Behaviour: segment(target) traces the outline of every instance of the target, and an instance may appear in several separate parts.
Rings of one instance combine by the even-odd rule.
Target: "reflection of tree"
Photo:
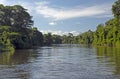
[[[13,52],[2,52],[4,53],[0,53],[0,64],[5,65],[10,65],[11,63],[11,56],[15,53]]]
[[[36,58],[38,56],[32,56],[34,55],[32,54],[37,52],[34,50],[18,50],[14,53],[15,52],[8,52],[0,53],[0,64],[2,65],[6,65],[19,64],[23,64],[29,62],[30,60],[31,59],[31,60]],[[32,58],[30,58],[30,57],[31,57]]]
[[[96,53],[98,57],[99,61],[104,62],[108,65],[106,66],[110,66],[115,68],[114,73],[115,74],[120,74],[120,48],[110,47],[96,47]],[[105,59],[106,59],[106,60],[105,61]]]
[[[0,66],[2,65],[6,65],[2,68],[0,67],[0,79],[6,78],[7,79],[7,77],[13,77],[23,79],[30,79],[30,71],[31,65],[29,64],[31,61],[35,61],[38,56],[38,52],[36,50],[32,49],[28,50],[30,49],[26,50],[17,50],[14,52],[10,52],[0,53]]]
[[[11,58],[13,64],[23,64],[28,63],[32,60],[36,59],[37,55],[36,56],[37,51],[30,49],[32,50],[17,50]]]

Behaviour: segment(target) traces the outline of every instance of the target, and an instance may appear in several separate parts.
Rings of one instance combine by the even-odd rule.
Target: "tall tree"
[[[25,10],[22,6],[18,5],[10,6],[5,6],[1,4],[0,7],[0,25],[3,26],[10,26],[23,27],[28,28],[26,27],[31,27],[33,25],[32,16],[30,16],[26,9]]]
[[[113,4],[112,9],[112,11],[115,17],[119,17],[120,19],[120,0],[118,0]]]

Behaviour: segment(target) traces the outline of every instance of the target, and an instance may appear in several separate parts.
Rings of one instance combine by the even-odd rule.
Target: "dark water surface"
[[[41,47],[37,49],[21,50],[16,50],[16,52],[14,53],[7,52],[5,53],[0,53],[0,79],[120,79],[120,48],[101,47],[93,47],[78,45],[67,45],[63,44],[65,45],[57,45]]]

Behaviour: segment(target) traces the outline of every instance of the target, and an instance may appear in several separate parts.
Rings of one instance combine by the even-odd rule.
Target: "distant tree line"
[[[49,45],[54,44],[88,44],[99,45],[116,46],[120,46],[120,0],[118,0],[113,4],[112,9],[112,11],[114,16],[115,17],[109,20],[104,24],[99,24],[97,27],[96,31],[93,31],[89,30],[86,32],[80,34],[76,36],[75,36],[71,33],[70,33],[67,35],[59,36],[61,35],[52,35],[51,33],[45,34],[43,34],[39,31],[38,31],[36,27],[32,27],[34,23],[33,19],[32,21],[32,16],[28,13],[26,9],[19,5],[9,6],[5,6],[1,4],[0,5],[0,51],[9,50],[20,49],[24,49],[31,48],[35,46]]]

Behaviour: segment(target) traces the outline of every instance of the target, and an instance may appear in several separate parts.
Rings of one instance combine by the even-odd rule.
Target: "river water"
[[[13,53],[8,52],[4,53],[0,53],[0,79],[120,79],[120,48],[104,47],[95,47],[72,44],[74,45],[62,44],[60,45],[56,45],[40,47],[36,49],[21,50],[17,50]]]

